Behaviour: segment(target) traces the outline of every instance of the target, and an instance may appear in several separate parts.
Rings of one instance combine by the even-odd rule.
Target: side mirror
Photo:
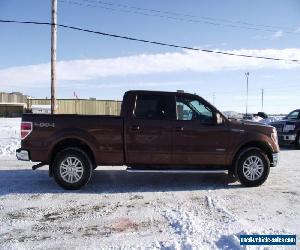
[[[222,116],[218,113],[216,113],[216,121],[217,125],[221,125],[224,124],[224,120]]]

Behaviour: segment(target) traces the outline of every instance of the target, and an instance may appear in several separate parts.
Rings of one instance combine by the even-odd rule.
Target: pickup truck
[[[278,133],[278,136],[279,144],[283,145],[290,144],[295,144],[298,149],[300,149],[300,109],[291,112],[285,117],[281,120],[273,122],[268,125],[270,125],[275,127]]]
[[[53,177],[58,184],[65,189],[78,189],[89,182],[94,169],[98,166],[105,166],[126,165],[128,171],[189,172],[211,172],[228,171],[229,176],[247,186],[258,186],[265,182],[269,174],[270,168],[277,165],[279,150],[276,131],[274,127],[253,122],[232,120],[228,119],[217,109],[202,98],[194,94],[175,92],[145,91],[127,91],[123,98],[120,116],[84,115],[75,115],[23,114],[21,125],[21,148],[16,151],[17,159],[37,162],[41,162],[32,168],[35,169],[44,165],[49,165],[49,175]]]

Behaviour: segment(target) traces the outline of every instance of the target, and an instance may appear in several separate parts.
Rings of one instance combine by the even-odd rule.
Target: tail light
[[[33,127],[32,122],[23,122],[22,120],[21,125],[21,140],[25,139],[32,131]]]

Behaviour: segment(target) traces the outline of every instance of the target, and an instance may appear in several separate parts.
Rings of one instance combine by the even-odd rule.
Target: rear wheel
[[[242,152],[238,158],[236,168],[236,172],[240,182],[245,186],[252,187],[258,186],[264,183],[269,175],[270,167],[270,162],[266,154],[261,150],[257,148],[250,148],[247,150]]]
[[[56,156],[53,165],[53,172],[56,183],[65,189],[72,190],[79,189],[86,184],[87,184],[91,177],[92,173],[92,165],[90,160],[87,154],[82,150],[78,148],[68,148],[59,152]]]

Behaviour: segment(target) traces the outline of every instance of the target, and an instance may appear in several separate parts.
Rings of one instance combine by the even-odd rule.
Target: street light
[[[246,89],[247,93],[246,100],[246,116],[247,118],[248,110],[248,84],[249,74],[250,76],[249,72],[247,72],[245,73],[247,86]]]

